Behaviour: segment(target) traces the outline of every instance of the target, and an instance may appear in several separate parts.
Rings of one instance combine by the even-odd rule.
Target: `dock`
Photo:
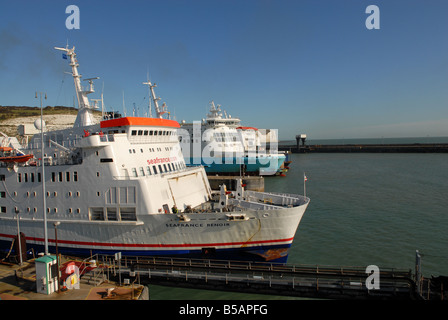
[[[83,272],[80,281],[80,285],[78,289],[67,290],[61,286],[59,292],[54,292],[50,294],[43,294],[36,291],[36,276],[35,259],[30,259],[21,265],[2,261],[0,264],[0,301],[13,300],[42,300],[46,301],[73,300],[149,300],[149,292],[147,287],[133,283],[119,283],[105,277],[96,272]],[[79,265],[83,264],[83,261],[72,257],[63,259],[65,263],[76,261],[80,262]],[[88,264],[86,259],[86,265]]]
[[[138,257],[125,257],[118,261],[112,257],[104,256],[100,258],[112,267],[108,275],[114,278],[128,279],[139,284],[149,285],[153,284],[167,286],[223,291],[227,291],[320,299],[389,300],[446,300],[448,288],[446,277],[427,279],[418,274],[414,275],[411,270],[379,268],[377,287],[372,287],[370,281],[370,275],[365,267],[349,267],[293,265],[270,263],[237,261],[159,257],[146,258]]]
[[[414,143],[416,144],[352,144],[330,145],[278,145],[278,151],[289,151],[293,153],[448,153],[448,143],[432,144]]]
[[[149,300],[151,285],[157,285],[208,290],[224,291],[317,299],[358,300],[448,300],[448,277],[425,278],[418,272],[420,265],[416,266],[415,274],[410,270],[379,267],[375,276],[370,267],[302,265],[240,261],[160,257],[128,257],[114,256],[98,255],[82,260],[67,256],[63,260],[70,262],[77,261],[80,271],[80,286],[76,288],[62,289],[47,295],[36,292],[36,275],[33,261],[27,261],[21,266],[10,263],[0,263],[0,299],[7,300]],[[61,265],[61,275],[65,268]]]

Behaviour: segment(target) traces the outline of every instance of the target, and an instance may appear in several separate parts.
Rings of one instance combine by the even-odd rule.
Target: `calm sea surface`
[[[304,171],[308,179],[306,183],[306,195],[311,198],[311,202],[300,224],[290,252],[288,264],[310,264],[348,266],[359,266],[376,265],[380,268],[392,268],[414,269],[415,251],[419,250],[422,256],[422,271],[424,276],[448,275],[448,154],[377,154],[330,153],[326,154],[293,154],[289,172],[285,177],[265,177],[265,191],[297,193],[304,194],[303,177]],[[157,286],[150,286],[151,299],[292,299],[287,297],[282,297],[172,288]]]

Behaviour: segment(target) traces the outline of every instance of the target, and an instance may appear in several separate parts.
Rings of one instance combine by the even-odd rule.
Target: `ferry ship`
[[[278,152],[276,148],[270,149],[271,144],[277,146],[277,139],[275,130],[258,130],[257,128],[241,126],[240,118],[233,118],[221,109],[220,105],[215,106],[214,102],[210,101],[210,110],[205,119],[191,123],[181,122],[181,130],[179,131],[181,146],[186,162],[188,166],[203,165],[208,174],[235,175],[274,175],[279,171],[285,160],[285,155]]]
[[[177,131],[180,127],[179,122],[161,117],[125,117],[108,119],[95,123],[92,107],[87,95],[94,92],[91,78],[87,90],[82,89],[75,49],[59,48],[69,58],[78,102],[78,114],[73,127],[61,130],[47,131],[41,126],[41,132],[31,137],[27,145],[20,146],[16,138],[6,137],[1,139],[3,147],[20,148],[22,154],[32,154],[33,158],[25,162],[15,161],[0,161],[0,249],[11,252],[13,242],[20,230],[26,238],[26,248],[35,252],[55,252],[56,244],[59,253],[78,256],[89,256],[96,253],[141,256],[179,256],[285,262],[299,224],[310,200],[302,195],[247,191],[239,181],[236,190],[228,191],[223,185],[219,191],[212,192],[203,166],[187,167],[182,154]],[[36,119],[36,127],[44,121]]]

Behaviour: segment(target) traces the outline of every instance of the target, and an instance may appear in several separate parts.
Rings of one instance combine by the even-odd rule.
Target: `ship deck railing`
[[[280,208],[278,206],[262,203],[241,199],[229,199],[230,204],[231,204],[237,207],[251,210],[276,210]]]
[[[249,190],[245,190],[245,198],[251,201],[258,202],[262,202],[266,204],[270,204],[276,206],[288,207],[289,206],[298,206],[303,205],[309,201],[309,198],[305,197],[301,195],[284,193],[262,192],[253,191]]]

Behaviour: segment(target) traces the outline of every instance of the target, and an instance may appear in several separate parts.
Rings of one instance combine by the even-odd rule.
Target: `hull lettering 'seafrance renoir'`
[[[72,69],[79,106],[78,116],[72,128],[54,131],[44,131],[44,154],[42,154],[41,133],[32,136],[26,145],[21,145],[16,138],[1,137],[2,147],[11,147],[33,157],[28,162],[0,161],[0,189],[1,201],[0,224],[0,245],[2,250],[9,251],[19,228],[26,238],[27,250],[33,248],[35,253],[43,251],[45,246],[44,220],[47,222],[47,246],[53,253],[55,245],[54,223],[59,222],[57,229],[58,253],[74,255],[121,252],[125,255],[160,255],[277,261],[284,262],[300,221],[309,202],[308,198],[298,195],[246,191],[239,181],[236,191],[227,191],[223,185],[219,192],[212,192],[203,166],[186,167],[177,136],[178,122],[160,117],[153,118],[133,117],[108,118],[96,123],[86,94],[94,92],[92,84],[87,91],[82,88],[74,49],[56,48],[63,51],[68,58]],[[153,94],[156,109],[158,99]]]

